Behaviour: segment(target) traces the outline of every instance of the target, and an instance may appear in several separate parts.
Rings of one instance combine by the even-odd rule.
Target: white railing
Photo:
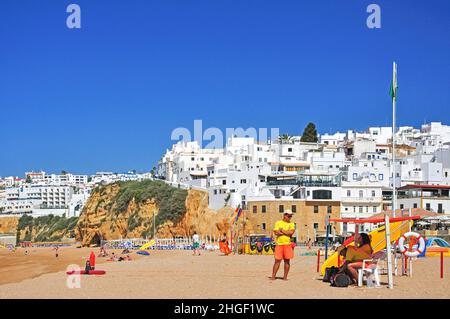
[[[381,203],[382,201],[382,197],[342,197],[341,200],[343,202],[357,202],[362,203],[360,202],[377,203]]]
[[[180,238],[159,238],[155,239],[155,244],[147,248],[149,249],[156,250],[177,250],[192,249],[192,239],[188,237],[182,237]],[[138,249],[142,246],[151,240],[139,238],[133,238],[131,239],[105,240],[101,240],[101,245],[107,249]],[[208,236],[204,236],[200,239],[200,243],[204,249],[211,250],[216,250],[220,247],[218,243],[219,237]]]

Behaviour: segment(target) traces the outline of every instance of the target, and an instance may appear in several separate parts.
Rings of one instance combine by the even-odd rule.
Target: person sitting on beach
[[[372,255],[373,251],[370,241],[370,236],[366,233],[360,233],[356,239],[356,245],[347,247],[341,246],[338,249],[338,251],[341,256],[345,256],[345,262],[338,272],[344,272],[349,275],[355,285],[357,283],[358,275],[358,271],[362,266],[362,261],[365,259],[370,259]]]
[[[118,261],[119,258],[116,256],[114,252],[113,253],[112,251],[110,260],[113,261]]]

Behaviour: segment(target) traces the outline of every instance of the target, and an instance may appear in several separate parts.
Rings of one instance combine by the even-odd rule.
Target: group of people
[[[275,260],[272,272],[271,280],[275,280],[282,261],[284,261],[284,274],[282,278],[283,280],[287,280],[288,275],[290,268],[290,262],[294,257],[294,245],[292,245],[291,240],[295,232],[295,224],[290,221],[293,215],[291,211],[286,211],[283,216],[283,219],[275,223],[273,234],[275,238]],[[355,240],[355,246],[350,246],[346,247],[341,245],[336,249],[345,261],[339,269],[339,273],[344,273],[349,276],[353,284],[357,284],[358,276],[358,270],[363,267],[363,259],[370,259],[373,253],[370,237],[367,233],[360,233]],[[311,241],[309,241],[307,246],[310,250]]]
[[[131,261],[132,259],[130,255],[130,250],[128,249],[127,248],[122,251],[122,255],[126,254],[126,256],[118,256],[113,252],[112,251],[110,255],[106,250],[104,246],[100,247],[100,251],[98,255],[96,256],[105,258],[106,257],[111,257],[107,260],[110,261]]]
[[[276,222],[273,231],[273,238],[275,242],[274,263],[272,270],[271,280],[275,280],[282,262],[284,261],[284,273],[282,279],[287,280],[290,269],[291,261],[294,257],[294,251],[295,243],[292,242],[292,238],[295,232],[295,224],[291,221],[293,214],[289,209],[283,215],[283,219]],[[373,253],[373,250],[370,243],[370,238],[368,234],[364,233],[360,233],[355,240],[355,246],[351,246],[345,247],[342,245],[337,246],[336,249],[346,262],[339,268],[339,273],[346,273],[355,285],[357,283],[358,275],[358,271],[362,266],[363,259],[370,259]],[[200,255],[200,236],[194,231],[193,240],[193,255]],[[231,253],[225,232],[220,241],[221,250],[226,256]],[[310,239],[307,243],[308,250],[311,249],[312,243]]]

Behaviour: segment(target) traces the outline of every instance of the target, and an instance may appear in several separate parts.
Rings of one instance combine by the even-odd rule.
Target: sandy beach
[[[67,276],[64,271],[69,264],[77,264],[82,268],[92,249],[62,248],[57,259],[50,248],[32,248],[29,255],[25,256],[23,248],[13,252],[0,250],[0,298],[170,298],[232,298],[267,298],[271,299],[286,298],[450,298],[450,258],[446,258],[445,273],[447,278],[439,279],[439,258],[429,257],[415,261],[413,277],[395,277],[395,286],[393,290],[386,289],[387,277],[382,275],[382,288],[334,288],[321,281],[316,269],[316,258],[312,256],[296,256],[292,263],[289,281],[277,280],[273,282],[268,279],[273,261],[273,256],[251,256],[245,255],[223,256],[218,252],[205,252],[200,256],[192,256],[190,251],[150,251],[151,256],[140,256],[132,252],[133,261],[123,262],[106,262],[106,258],[98,258],[96,268],[106,270],[106,276],[82,276],[80,288],[69,289],[66,284]]]

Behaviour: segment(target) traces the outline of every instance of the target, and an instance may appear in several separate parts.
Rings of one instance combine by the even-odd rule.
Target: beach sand
[[[0,298],[176,298],[229,298],[233,299],[252,298],[282,299],[289,298],[450,298],[450,258],[445,258],[445,278],[440,280],[439,273],[440,258],[432,257],[417,259],[413,265],[413,277],[401,276],[394,277],[395,284],[393,290],[387,289],[387,276],[381,276],[382,288],[334,288],[322,282],[320,276],[316,271],[316,256],[298,256],[300,250],[296,249],[296,256],[292,263],[289,281],[278,280],[274,281],[269,280],[273,263],[273,256],[251,256],[245,255],[223,256],[218,252],[203,252],[201,256],[193,256],[191,251],[150,251],[151,256],[140,256],[132,252],[133,261],[121,262],[106,262],[106,259],[97,259],[97,269],[107,270],[104,276],[81,276],[81,288],[68,288],[66,284],[68,276],[64,273],[68,264],[77,264],[83,268],[87,257],[93,249],[61,248],[57,261],[51,248],[32,248],[28,256],[24,256],[24,250],[20,249],[13,253],[4,249],[0,251]],[[282,277],[282,266],[278,275]]]

